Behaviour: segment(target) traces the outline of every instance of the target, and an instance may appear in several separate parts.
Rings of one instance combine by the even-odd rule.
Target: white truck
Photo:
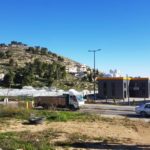
[[[63,93],[63,95],[57,96],[41,96],[35,97],[35,99],[34,103],[35,107],[37,107],[42,106],[42,107],[47,109],[52,107],[67,108],[73,109],[75,110],[80,108],[80,106],[84,105],[84,101],[83,96],[82,94],[78,92],[73,89],[72,89],[67,92]]]

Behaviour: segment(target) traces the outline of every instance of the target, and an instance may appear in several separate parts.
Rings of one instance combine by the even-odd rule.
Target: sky
[[[150,76],[150,24],[150,0],[0,0],[0,43],[5,43],[7,44],[14,40],[20,42],[22,42],[31,46],[37,46],[46,47],[51,51],[72,59],[88,66],[93,67],[93,53],[88,52],[88,50],[95,50],[100,49],[102,50],[96,53],[96,68],[104,72],[108,73],[110,69],[117,69],[121,71],[122,75],[137,76]]]

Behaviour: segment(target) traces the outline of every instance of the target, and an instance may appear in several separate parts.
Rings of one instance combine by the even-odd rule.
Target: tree
[[[41,46],[35,46],[34,50],[34,54],[39,54],[41,50],[40,47]]]
[[[48,51],[48,54],[51,55],[53,53],[50,51]]]
[[[88,81],[91,82],[93,81],[93,77],[92,73],[91,73],[87,75]]]
[[[99,76],[99,70],[97,69],[96,71],[95,69],[95,73],[96,77]]]
[[[43,63],[38,59],[35,59],[33,64],[33,68],[35,68],[35,73],[40,76],[42,76],[43,71],[44,71],[42,67]]]
[[[15,44],[13,45],[15,45],[19,42],[15,41],[11,41],[11,45]]]
[[[48,49],[43,47],[41,49],[41,54],[43,55],[47,55],[48,53]]]
[[[8,45],[4,44],[6,43],[2,43],[1,42],[0,47],[4,47]]]
[[[5,56],[5,52],[1,52],[0,50],[0,58],[5,58],[6,54]]]
[[[28,85],[32,85],[32,81],[33,82],[35,78],[34,79],[34,74],[33,70],[32,65],[28,64],[30,65],[27,65],[24,69],[23,73],[22,74],[22,86]]]
[[[20,84],[20,86],[31,85],[32,85],[33,82],[35,78],[34,79],[33,69],[32,65],[30,63],[28,64],[23,68],[21,68],[17,69],[14,79],[14,81],[16,84]]]
[[[32,83],[34,79],[33,74],[29,73],[30,74],[25,74],[23,75],[22,86],[28,85],[32,85]]]
[[[63,62],[64,60],[64,58],[60,56],[58,56],[58,61],[59,61]]]
[[[15,66],[16,64],[16,63],[12,57],[10,60],[9,58],[9,65],[11,66]]]
[[[57,54],[55,53],[51,53],[53,57],[57,57]]]
[[[12,56],[12,51],[9,50],[5,52],[7,58],[13,57]]]
[[[62,78],[65,78],[66,76],[66,67],[64,66],[61,67],[62,74]]]
[[[9,87],[15,82],[13,81],[14,79],[14,74],[15,76],[14,72],[10,71],[4,76],[3,84],[4,86]]]
[[[28,47],[26,50],[26,52],[33,53],[34,53],[34,47]]]
[[[81,80],[83,81],[87,81],[88,79],[87,75],[86,77],[85,75],[84,78],[83,76]]]
[[[54,80],[53,78],[49,77],[47,80],[47,85],[50,86],[51,86]]]
[[[15,75],[14,79],[14,83],[22,85],[23,81],[23,74],[21,72],[17,72]]]
[[[48,79],[52,78],[54,73],[52,68],[52,64],[48,64],[47,69],[46,71],[45,69],[44,78]]]
[[[104,73],[100,72],[102,73],[99,73],[99,77],[104,77]]]

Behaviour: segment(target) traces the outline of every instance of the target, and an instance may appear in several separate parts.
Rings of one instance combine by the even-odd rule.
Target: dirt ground
[[[120,119],[114,118],[113,121],[106,120],[102,121],[86,122],[73,121],[65,122],[44,122],[43,124],[37,125],[28,125],[22,124],[22,122],[18,120],[12,120],[8,121],[6,125],[0,125],[0,132],[9,132],[13,131],[17,132],[24,131],[36,132],[43,131],[48,129],[52,129],[54,131],[59,131],[59,135],[60,136],[55,139],[53,139],[53,142],[62,142],[67,141],[71,136],[69,135],[74,135],[75,137],[73,138],[78,138],[85,137],[85,139],[82,138],[82,140],[88,141],[107,140],[113,143],[129,144],[140,145],[150,145],[150,133],[149,135],[150,127],[150,123],[148,123],[140,121],[131,121],[128,119]]]

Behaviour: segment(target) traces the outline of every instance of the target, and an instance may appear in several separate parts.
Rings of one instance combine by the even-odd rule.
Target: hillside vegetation
[[[71,74],[67,72],[66,71],[66,67],[82,66],[80,65],[83,65],[79,63],[72,60],[56,54],[44,47],[37,46],[33,47],[31,47],[27,45],[20,42],[14,41],[11,42],[11,43],[7,45],[2,43],[1,45],[0,43],[0,73],[4,73],[5,75],[4,79],[5,80],[1,81],[1,86],[8,87],[18,88],[22,88],[24,86],[29,86],[38,87],[49,86],[47,87],[53,86],[60,89],[64,89],[66,90],[72,88],[74,88],[78,90],[85,89],[92,90],[93,88],[92,80],[93,80],[92,70],[88,67],[88,72],[84,72],[85,76],[81,78],[75,77],[76,76]],[[98,70],[97,72],[97,76],[99,74]]]

